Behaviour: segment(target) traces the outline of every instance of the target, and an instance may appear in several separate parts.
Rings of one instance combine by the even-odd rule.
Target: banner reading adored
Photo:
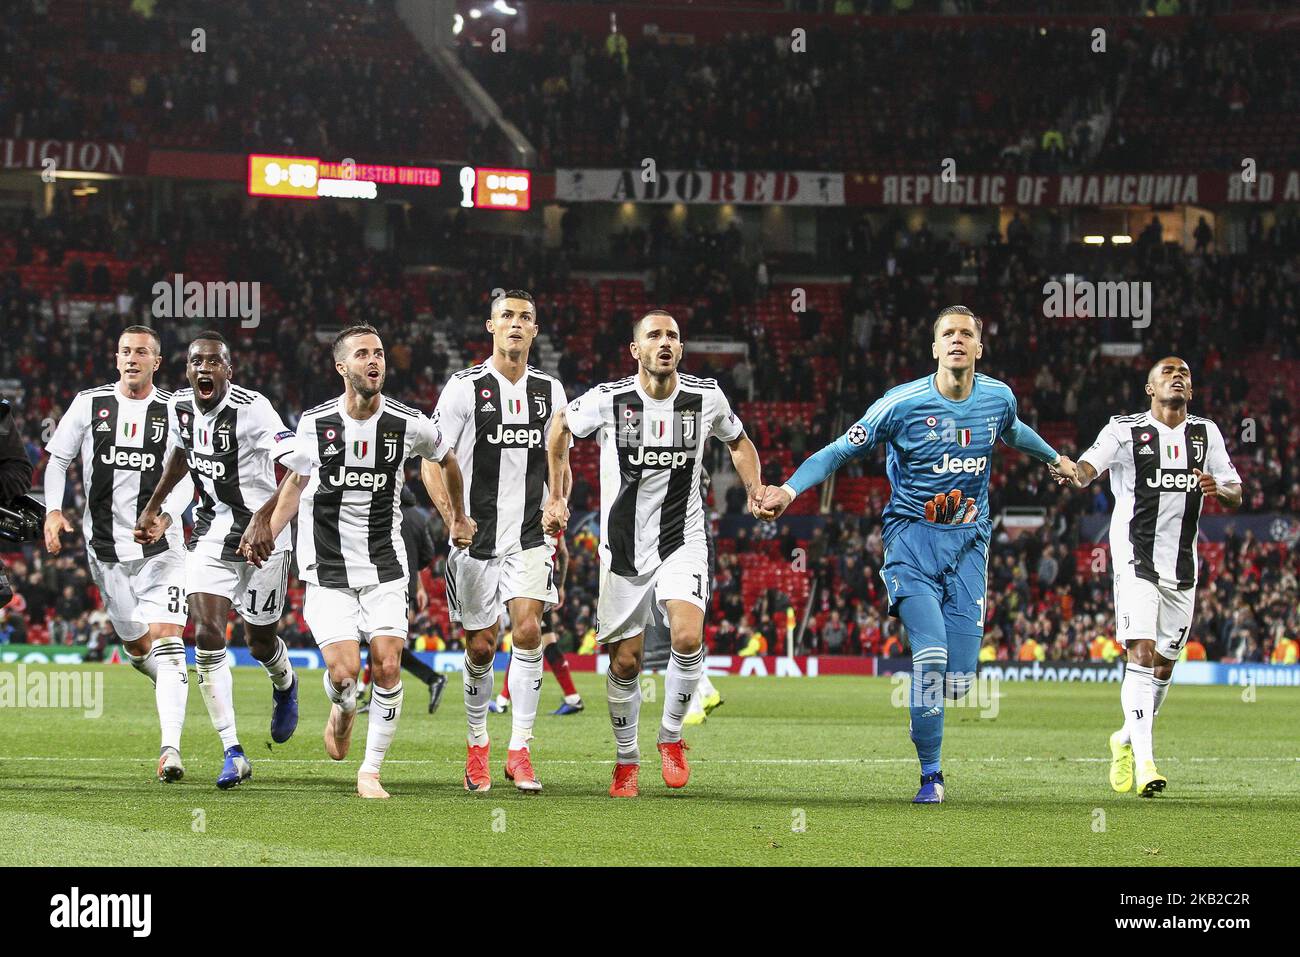
[[[581,202],[620,202],[707,204],[803,205],[839,206],[845,203],[844,174],[825,172],[759,172],[647,170],[638,167],[623,169],[558,169],[555,174],[555,198],[562,201]]]

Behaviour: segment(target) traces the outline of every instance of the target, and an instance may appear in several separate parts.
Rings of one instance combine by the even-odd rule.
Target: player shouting
[[[614,797],[638,796],[639,747],[637,738],[644,631],[654,601],[669,622],[671,649],[665,681],[665,701],[658,739],[664,782],[673,789],[685,786],[689,778],[681,727],[703,670],[703,623],[709,597],[710,575],[700,488],[702,450],[711,434],[727,444],[756,516],[763,491],[758,453],[715,381],[677,373],[684,349],[677,322],[667,311],[652,310],[635,323],[629,350],[639,369],[634,376],[596,386],[558,413],[548,441],[552,493],[546,508],[547,532],[559,533],[568,522],[568,486],[563,483],[572,436],[585,437],[597,431],[601,452],[601,572],[597,612],[599,640],[610,652],[606,695],[618,753],[610,793]]]
[[[1112,417],[1091,447],[1080,456],[1074,486],[1082,488],[1108,469],[1115,502],[1110,528],[1117,641],[1126,648],[1127,660],[1120,696],[1126,724],[1109,738],[1112,755],[1109,780],[1114,790],[1125,793],[1135,786],[1140,797],[1151,797],[1165,789],[1168,780],[1156,770],[1153,754],[1153,723],[1171,683],[1173,668],[1190,634],[1198,573],[1197,548],[1200,515],[1205,497],[1213,496],[1232,509],[1242,504],[1241,479],[1230,461],[1220,429],[1211,420],[1187,414],[1192,394],[1191,370],[1182,359],[1168,356],[1150,369],[1144,391],[1151,397],[1150,409],[1136,414]]]
[[[768,488],[764,505],[778,516],[797,495],[818,484],[851,459],[860,458],[880,444],[887,445],[887,473],[893,491],[883,514],[885,553],[881,576],[888,590],[890,614],[900,618],[908,631],[913,663],[909,730],[921,765],[921,784],[913,803],[938,803],[944,800],[944,779],[940,764],[945,698],[961,699],[973,683],[983,628],[987,559],[991,528],[987,499],[992,451],[999,440],[1052,466],[1054,475],[1074,476],[1074,462],[1056,452],[1018,418],[1016,397],[1005,383],[975,372],[975,363],[982,355],[982,322],[964,305],[943,308],[933,325],[932,355],[939,363],[935,374],[890,389],[845,434],[804,461],[784,486]]]
[[[293,436],[263,394],[232,384],[232,362],[228,344],[219,332],[204,331],[190,343],[185,372],[191,388],[176,391],[168,404],[173,451],[160,481],[139,517],[134,537],[144,544],[156,540],[158,510],[174,486],[188,473],[201,493],[186,557],[186,585],[191,619],[195,622],[196,666],[200,690],[225,755],[216,786],[227,790],[252,776],[251,764],[239,742],[233,700],[233,680],[226,647],[226,625],[232,605],[244,620],[249,653],[264,667],[272,683],[273,699],[270,734],[277,744],[289,740],[298,723],[297,682],[285,645],[276,632],[286,598],[292,542],[288,527],[276,538],[274,552],[259,568],[248,563],[237,548],[252,513],[276,493],[275,462],[293,448]]]
[[[335,367],[345,384],[344,394],[305,412],[299,422],[294,450],[281,461],[289,470],[276,494],[252,517],[239,548],[259,568],[274,550],[276,539],[296,512],[298,519],[298,567],[306,586],[303,613],[326,662],[325,689],[332,705],[324,734],[327,753],[336,761],[347,757],[356,710],[356,681],[360,668],[360,640],[368,640],[373,684],[365,758],[357,774],[357,793],[364,798],[389,798],[379,779],[381,765],[394,736],[402,708],[401,657],[408,630],[408,573],[401,533],[400,490],[407,458],[417,456],[442,460],[453,503],[452,540],[468,543],[474,524],[460,511],[461,475],[454,456],[431,421],[421,413],[381,394],[386,375],[386,353],[376,329],[365,324],[342,329],[333,343]]]

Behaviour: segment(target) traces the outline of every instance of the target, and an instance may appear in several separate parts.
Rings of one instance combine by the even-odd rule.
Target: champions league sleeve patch
[[[866,444],[868,437],[867,430],[859,423],[852,426],[845,435],[849,443],[856,446],[861,446]]]
[[[274,437],[274,441],[278,443],[295,437],[296,433],[291,430],[285,430],[277,433]]]

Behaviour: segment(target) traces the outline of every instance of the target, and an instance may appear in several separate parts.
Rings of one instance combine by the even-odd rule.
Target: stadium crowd
[[[1097,131],[1088,119],[1113,97],[1117,66],[1069,53],[1087,49],[1087,30],[1066,28],[1041,35],[1035,28],[976,25],[926,31],[879,26],[848,32],[825,26],[809,32],[806,55],[791,49],[792,38],[739,32],[706,47],[663,44],[639,36],[621,44],[577,33],[562,33],[552,20],[543,43],[501,58],[484,45],[461,44],[462,59],[536,147],[542,166],[625,166],[653,156],[661,168],[740,169],[932,169],[942,156],[958,156],[969,168],[1053,172],[1085,161]],[[925,78],[921,64],[938,62],[971,81],[955,94]],[[1084,88],[1097,90],[1096,98],[1079,101],[1055,91]]]
[[[1114,27],[1104,56],[1093,51],[1091,27],[1012,24],[955,17],[934,29],[900,29],[894,20],[869,20],[852,32],[823,21],[806,35],[806,53],[792,52],[789,34],[774,38],[744,28],[713,44],[673,44],[648,35],[570,33],[550,18],[539,43],[514,45],[504,57],[469,29],[458,39],[461,59],[538,150],[538,166],[630,166],[653,156],[661,168],[801,169],[931,171],[947,156],[967,170],[1056,172],[1089,168],[1235,168],[1246,154],[1265,166],[1297,165],[1300,143],[1286,122],[1300,102],[1300,77],[1287,31],[1228,32],[1200,17],[1184,31],[1161,31],[1132,18]],[[174,0],[105,3],[98,0],[5,0],[0,11],[0,137],[108,141],[223,151],[288,151],[334,157],[510,162],[508,146],[497,128],[474,121],[406,28],[390,0],[356,4],[347,0],[246,0],[220,5]],[[1026,3],[1006,9],[1051,15],[1061,8],[1101,15],[1138,13],[1142,4]],[[944,13],[1003,12],[978,2],[949,4]],[[937,80],[931,62],[964,81],[954,88]]]
[[[178,213],[164,223],[157,242],[123,250],[134,258],[89,268],[82,261],[120,246],[121,231],[63,206],[48,218],[28,217],[0,247],[0,321],[15,346],[0,354],[0,380],[23,390],[22,422],[32,460],[39,461],[44,438],[77,390],[116,378],[112,356],[115,332],[149,305],[151,283],[174,270],[264,280],[264,315],[257,329],[226,328],[235,344],[236,380],[256,385],[292,425],[298,411],[334,394],[328,331],[362,315],[386,331],[392,392],[413,405],[431,410],[455,356],[470,363],[487,344],[481,324],[495,279],[507,274],[535,280],[542,328],[557,351],[559,372],[570,394],[627,372],[622,346],[636,307],[607,308],[590,294],[602,284],[552,273],[556,251],[529,247],[501,263],[477,253],[463,270],[411,275],[395,255],[365,250],[359,224],[341,211],[217,205]],[[747,357],[731,367],[692,357],[690,371],[715,375],[736,404],[755,400],[747,425],[765,455],[767,481],[780,482],[796,462],[836,435],[884,390],[929,370],[929,320],[943,301],[964,299],[986,318],[984,371],[1015,384],[1023,418],[1069,452],[1081,450],[1109,415],[1142,407],[1141,367],[1099,358],[1102,341],[1134,335],[1103,321],[1045,319],[1033,290],[1083,252],[1066,250],[1056,260],[1010,233],[969,249],[899,224],[860,247],[861,265],[853,280],[802,314],[789,316],[788,289],[735,289],[722,279],[683,290],[677,306],[687,338],[712,335],[746,343]],[[1091,266],[1124,274],[1140,266],[1156,277],[1158,321],[1144,333],[1145,352],[1183,352],[1194,362],[1195,410],[1224,424],[1230,450],[1247,483],[1246,512],[1300,512],[1299,427],[1286,385],[1297,371],[1297,221],[1282,216],[1244,256],[1145,244],[1106,253]],[[876,487],[861,506],[846,509],[837,489],[833,510],[804,537],[742,521],[720,550],[709,644],[720,653],[786,649],[806,592],[760,585],[754,574],[805,548],[814,608],[800,648],[851,654],[895,654],[905,649],[905,638],[881,608],[879,515],[887,489]],[[1050,485],[1042,468],[1008,452],[1002,456],[991,490],[991,513],[1010,505],[1042,507],[1046,521],[1036,534],[996,538],[990,568],[987,655],[1083,659],[1106,651],[1097,634],[1111,632],[1109,573],[1077,560],[1083,517],[1110,508],[1101,483],[1082,494]],[[1196,639],[1210,657],[1267,658],[1298,631],[1297,557],[1247,536],[1229,543],[1201,580]],[[49,641],[103,646],[111,638],[75,546],[56,559],[29,550],[12,562],[19,596],[2,615],[0,637],[20,642],[36,623]],[[550,616],[569,650],[593,648],[597,569],[591,525],[575,524],[565,605]],[[436,593],[424,594],[416,630],[428,648],[457,646]],[[176,387],[193,322],[163,322],[163,387]],[[594,473],[580,468],[575,479],[574,514],[598,508]],[[716,523],[735,523],[744,505],[734,487],[711,501]],[[764,417],[765,403],[803,401],[810,414],[785,420]],[[883,474],[883,451],[838,480]],[[295,610],[282,624],[289,641],[311,642]],[[416,481],[411,484],[422,504],[412,514],[435,525],[435,540],[446,541]],[[57,266],[57,284],[38,289],[24,278]],[[715,264],[724,270],[736,260],[722,234]],[[782,303],[787,329],[764,318],[773,301]],[[1241,342],[1251,342],[1263,366],[1243,362]],[[640,300],[669,301],[633,281]],[[94,304],[89,314],[70,310],[80,298]],[[1250,439],[1234,424],[1255,421]],[[957,276],[976,280],[957,291]],[[683,233],[670,244],[698,242]]]

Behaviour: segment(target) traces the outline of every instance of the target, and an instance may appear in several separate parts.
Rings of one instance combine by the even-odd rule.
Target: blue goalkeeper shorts
[[[898,618],[898,603],[907,596],[928,595],[936,599],[942,611],[946,631],[953,634],[982,633],[984,619],[990,527],[985,523],[942,525],[920,520],[903,522],[886,543],[881,575],[889,596],[889,614]]]

